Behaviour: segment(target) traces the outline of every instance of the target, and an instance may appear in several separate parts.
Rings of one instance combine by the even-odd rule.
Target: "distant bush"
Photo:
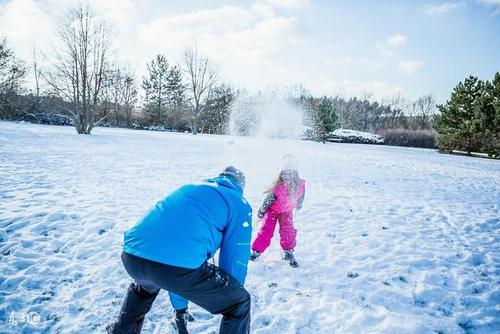
[[[73,120],[68,116],[55,113],[45,112],[39,112],[37,113],[26,113],[21,117],[17,120],[21,121],[39,124],[49,125],[70,126],[74,125]]]
[[[436,148],[436,140],[435,142],[436,135],[435,131],[431,130],[420,130],[398,129],[384,129],[378,131],[378,134],[382,136],[385,140],[384,142],[386,145],[412,147],[429,148]]]

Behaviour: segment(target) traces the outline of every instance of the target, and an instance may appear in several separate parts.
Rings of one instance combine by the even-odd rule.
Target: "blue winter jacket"
[[[219,248],[219,266],[243,285],[245,280],[250,252],[252,209],[243,196],[243,191],[231,177],[218,177],[196,184],[189,184],[181,187],[156,204],[134,227],[124,233],[124,252],[149,260],[175,266],[192,269],[197,268],[214,255]]]

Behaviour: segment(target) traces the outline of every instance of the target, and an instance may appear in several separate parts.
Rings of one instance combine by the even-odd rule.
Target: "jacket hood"
[[[209,182],[216,183],[221,186],[225,187],[230,188],[236,191],[241,195],[243,194],[243,190],[238,184],[238,183],[235,178],[226,175],[224,176],[220,176],[213,178],[205,180],[205,182]]]

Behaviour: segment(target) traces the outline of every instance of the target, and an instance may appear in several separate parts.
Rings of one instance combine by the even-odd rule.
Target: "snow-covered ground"
[[[104,326],[116,316],[130,280],[120,262],[122,235],[151,205],[181,184],[213,176],[226,165],[235,164],[247,173],[246,196],[256,209],[263,198],[262,192],[275,176],[282,155],[291,152],[299,162],[301,175],[308,181],[304,208],[296,214],[296,226],[299,231],[296,253],[301,267],[293,269],[280,259],[279,243],[277,238],[260,262],[250,264],[247,287],[253,297],[252,333],[500,333],[500,161],[443,155],[431,150],[348,144],[321,144],[313,142],[180,134],[96,128],[91,136],[77,136],[73,128],[20,124],[0,122],[0,333],[95,333],[104,331]],[[163,291],[145,321],[144,333],[173,333],[171,308]],[[219,318],[193,306],[196,321],[190,324],[191,333],[217,333]],[[25,323],[25,314],[40,315]],[[258,229],[259,221],[254,219],[254,232]]]

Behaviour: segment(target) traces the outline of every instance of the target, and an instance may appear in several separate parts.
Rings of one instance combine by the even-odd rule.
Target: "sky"
[[[195,46],[212,61],[218,70],[220,80],[253,92],[300,85],[316,95],[370,96],[379,101],[399,94],[413,99],[424,94],[433,94],[439,103],[445,102],[455,85],[469,75],[474,75],[486,80],[492,79],[495,72],[500,71],[500,0],[428,1],[413,1],[259,0],[255,1],[151,0],[90,1],[97,15],[105,17],[112,27],[113,52],[120,63],[134,70],[139,79],[145,74],[146,64],[158,53],[164,54],[171,64],[182,64],[182,53],[188,47]],[[45,62],[49,62],[51,52],[57,43],[57,29],[66,13],[78,0],[0,0],[0,36],[5,37],[19,58],[31,63],[34,46],[46,55]]]

